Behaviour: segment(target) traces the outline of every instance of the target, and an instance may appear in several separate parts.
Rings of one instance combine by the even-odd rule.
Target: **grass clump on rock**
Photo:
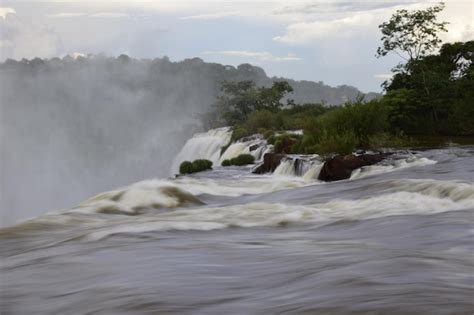
[[[227,167],[227,166],[231,166],[232,165],[230,160],[228,159],[227,159],[222,162],[222,166]]]
[[[238,156],[229,160],[225,160],[222,162],[222,166],[228,166],[232,165],[239,166],[251,164],[253,164],[255,160],[254,156],[253,156],[249,154],[242,154]]]
[[[179,170],[180,174],[189,174],[203,171],[212,169],[212,162],[208,160],[204,159],[199,159],[192,162],[188,161],[185,161],[180,164],[180,166]]]

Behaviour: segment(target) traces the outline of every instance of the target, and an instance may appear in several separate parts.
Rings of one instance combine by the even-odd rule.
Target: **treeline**
[[[402,69],[398,70],[391,82],[386,84],[387,94],[382,98],[389,108],[389,121],[394,130],[402,131],[409,134],[474,135],[474,69],[472,64],[474,56],[474,41],[443,44],[438,54],[426,56],[417,60],[411,60]]]
[[[248,64],[242,64],[236,67],[222,64],[205,62],[199,58],[192,58],[174,62],[167,57],[151,59],[135,59],[123,54],[117,57],[109,57],[102,55],[81,56],[45,59],[36,58],[31,60],[24,59],[19,61],[8,59],[0,65],[0,73],[28,76],[34,74],[43,75],[47,72],[68,72],[74,69],[96,67],[99,76],[110,76],[125,89],[145,89],[152,87],[156,90],[156,94],[166,94],[171,91],[188,89],[192,92],[198,90],[201,97],[192,96],[199,105],[212,103],[219,93],[219,87],[222,81],[230,81],[234,82],[247,80],[252,81],[258,86],[269,87],[276,81],[286,80],[294,90],[292,97],[297,103],[310,102],[320,102],[331,105],[339,105],[349,100],[354,100],[361,92],[353,86],[343,85],[332,87],[321,81],[316,82],[310,81],[299,81],[283,78],[269,77],[262,68]],[[368,93],[367,97],[371,99],[380,96],[376,93]],[[181,95],[185,96],[191,94],[184,91]],[[132,79],[136,83],[130,83]]]
[[[292,91],[292,87],[285,81],[274,82],[270,88],[258,87],[251,81],[227,82],[222,85],[222,93],[214,107],[214,111],[207,118],[213,118],[216,125],[234,125],[234,140],[255,133],[263,133],[270,143],[275,143],[276,151],[288,153],[328,153],[332,152],[345,153],[351,152],[357,148],[368,149],[414,145],[418,136],[433,136],[474,135],[474,71],[472,63],[474,42],[444,44],[438,54],[428,55],[408,65],[396,73],[392,81],[385,84],[386,94],[381,98],[367,101],[362,94],[356,101],[347,102],[342,106],[327,107],[322,104],[297,104],[288,97]],[[277,131],[303,129],[304,135],[277,134]]]

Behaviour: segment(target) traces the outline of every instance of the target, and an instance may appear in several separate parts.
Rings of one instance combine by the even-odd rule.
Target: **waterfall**
[[[319,159],[319,156],[315,155],[287,155],[281,162],[279,166],[275,170],[273,174],[283,176],[296,176],[304,178],[304,180],[309,181],[317,178],[321,169],[323,165]]]
[[[284,159],[280,164],[275,170],[274,173],[275,175],[286,176],[296,176],[295,164],[296,160],[292,159]]]
[[[222,128],[212,129],[204,133],[198,133],[188,140],[173,161],[172,165],[171,174],[173,175],[179,173],[179,165],[184,161],[192,161],[198,159],[206,159],[212,161],[214,166],[215,165],[219,164],[219,158],[221,154],[221,149],[228,144],[231,138],[232,132],[229,127],[224,127]]]
[[[319,164],[314,164],[309,170],[304,173],[303,178],[305,181],[309,181],[317,179],[322,168],[324,164],[325,163],[321,163]]]
[[[266,152],[269,146],[262,136],[257,134],[240,140],[236,142],[231,144],[222,155],[219,161],[221,163],[225,160],[234,158],[241,154],[252,154],[257,162],[263,158],[263,153]]]

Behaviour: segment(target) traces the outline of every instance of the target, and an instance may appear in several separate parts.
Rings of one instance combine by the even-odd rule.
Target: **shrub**
[[[179,170],[180,174],[188,174],[193,173],[193,164],[189,161],[185,161],[181,163],[180,166]]]
[[[252,132],[247,129],[243,127],[237,127],[233,128],[233,129],[231,142],[248,136],[252,134]]]
[[[188,161],[185,161],[180,164],[180,166],[179,170],[180,174],[189,174],[206,170],[211,169],[212,169],[212,162],[208,160],[204,159],[199,159],[192,162]]]
[[[212,169],[212,162],[208,160],[204,159],[200,159],[193,161],[192,165],[193,171],[194,172],[198,172],[210,169]]]
[[[268,140],[272,137],[274,136],[274,131],[270,130],[267,130],[263,135],[263,137],[267,140]]]
[[[249,154],[242,154],[232,159],[231,158],[230,163],[231,165],[242,166],[242,165],[253,164],[255,159],[254,156],[253,156]]]
[[[230,160],[228,159],[227,159],[222,162],[222,166],[227,167],[227,166],[231,166],[232,165]]]
[[[253,133],[257,132],[258,130],[262,128],[267,129],[273,129],[276,125],[275,114],[268,110],[258,110],[250,113],[245,124],[247,128],[245,128]]]
[[[324,130],[320,136],[319,143],[315,145],[316,152],[319,154],[327,154],[331,153],[344,154],[349,154],[353,152],[356,147],[357,141],[356,137],[353,132],[346,132],[331,134]]]
[[[283,134],[284,135],[277,136],[275,141],[274,144],[274,152],[277,153],[285,153],[289,154],[294,153],[294,149],[298,150],[298,143],[300,140],[301,136],[297,135]]]
[[[276,139],[275,135],[271,135],[270,137],[266,139],[268,144],[270,144],[274,145],[276,140]]]

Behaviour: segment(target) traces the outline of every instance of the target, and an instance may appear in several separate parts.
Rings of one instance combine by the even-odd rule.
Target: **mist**
[[[201,79],[195,77],[200,74],[180,71],[166,60],[138,61],[126,58],[96,58],[90,59],[56,59],[45,61],[38,59],[20,62],[7,62],[1,66],[1,95],[2,201],[2,225],[8,225],[23,219],[56,209],[73,206],[85,198],[105,190],[125,185],[144,178],[168,176],[172,158],[186,139],[199,128],[196,115],[204,111],[212,103],[216,84],[207,78]]]
[[[1,225],[8,225],[56,209],[68,208],[93,195],[147,178],[169,177],[172,160],[186,140],[195,132],[202,131],[199,116],[208,111],[218,95],[221,82],[225,80],[252,80],[261,85],[268,85],[278,78],[268,78],[263,69],[246,64],[235,67],[203,62],[200,58],[189,59],[179,62],[172,62],[167,58],[139,60],[123,55],[116,58],[101,56],[55,58],[46,60],[38,59],[17,61],[9,60],[0,65],[1,112],[2,195],[0,205],[2,210]],[[298,102],[313,102],[324,101],[335,104],[357,96],[359,90],[346,86],[336,88],[328,87],[321,82],[297,81],[289,80],[296,90],[292,97]]]

